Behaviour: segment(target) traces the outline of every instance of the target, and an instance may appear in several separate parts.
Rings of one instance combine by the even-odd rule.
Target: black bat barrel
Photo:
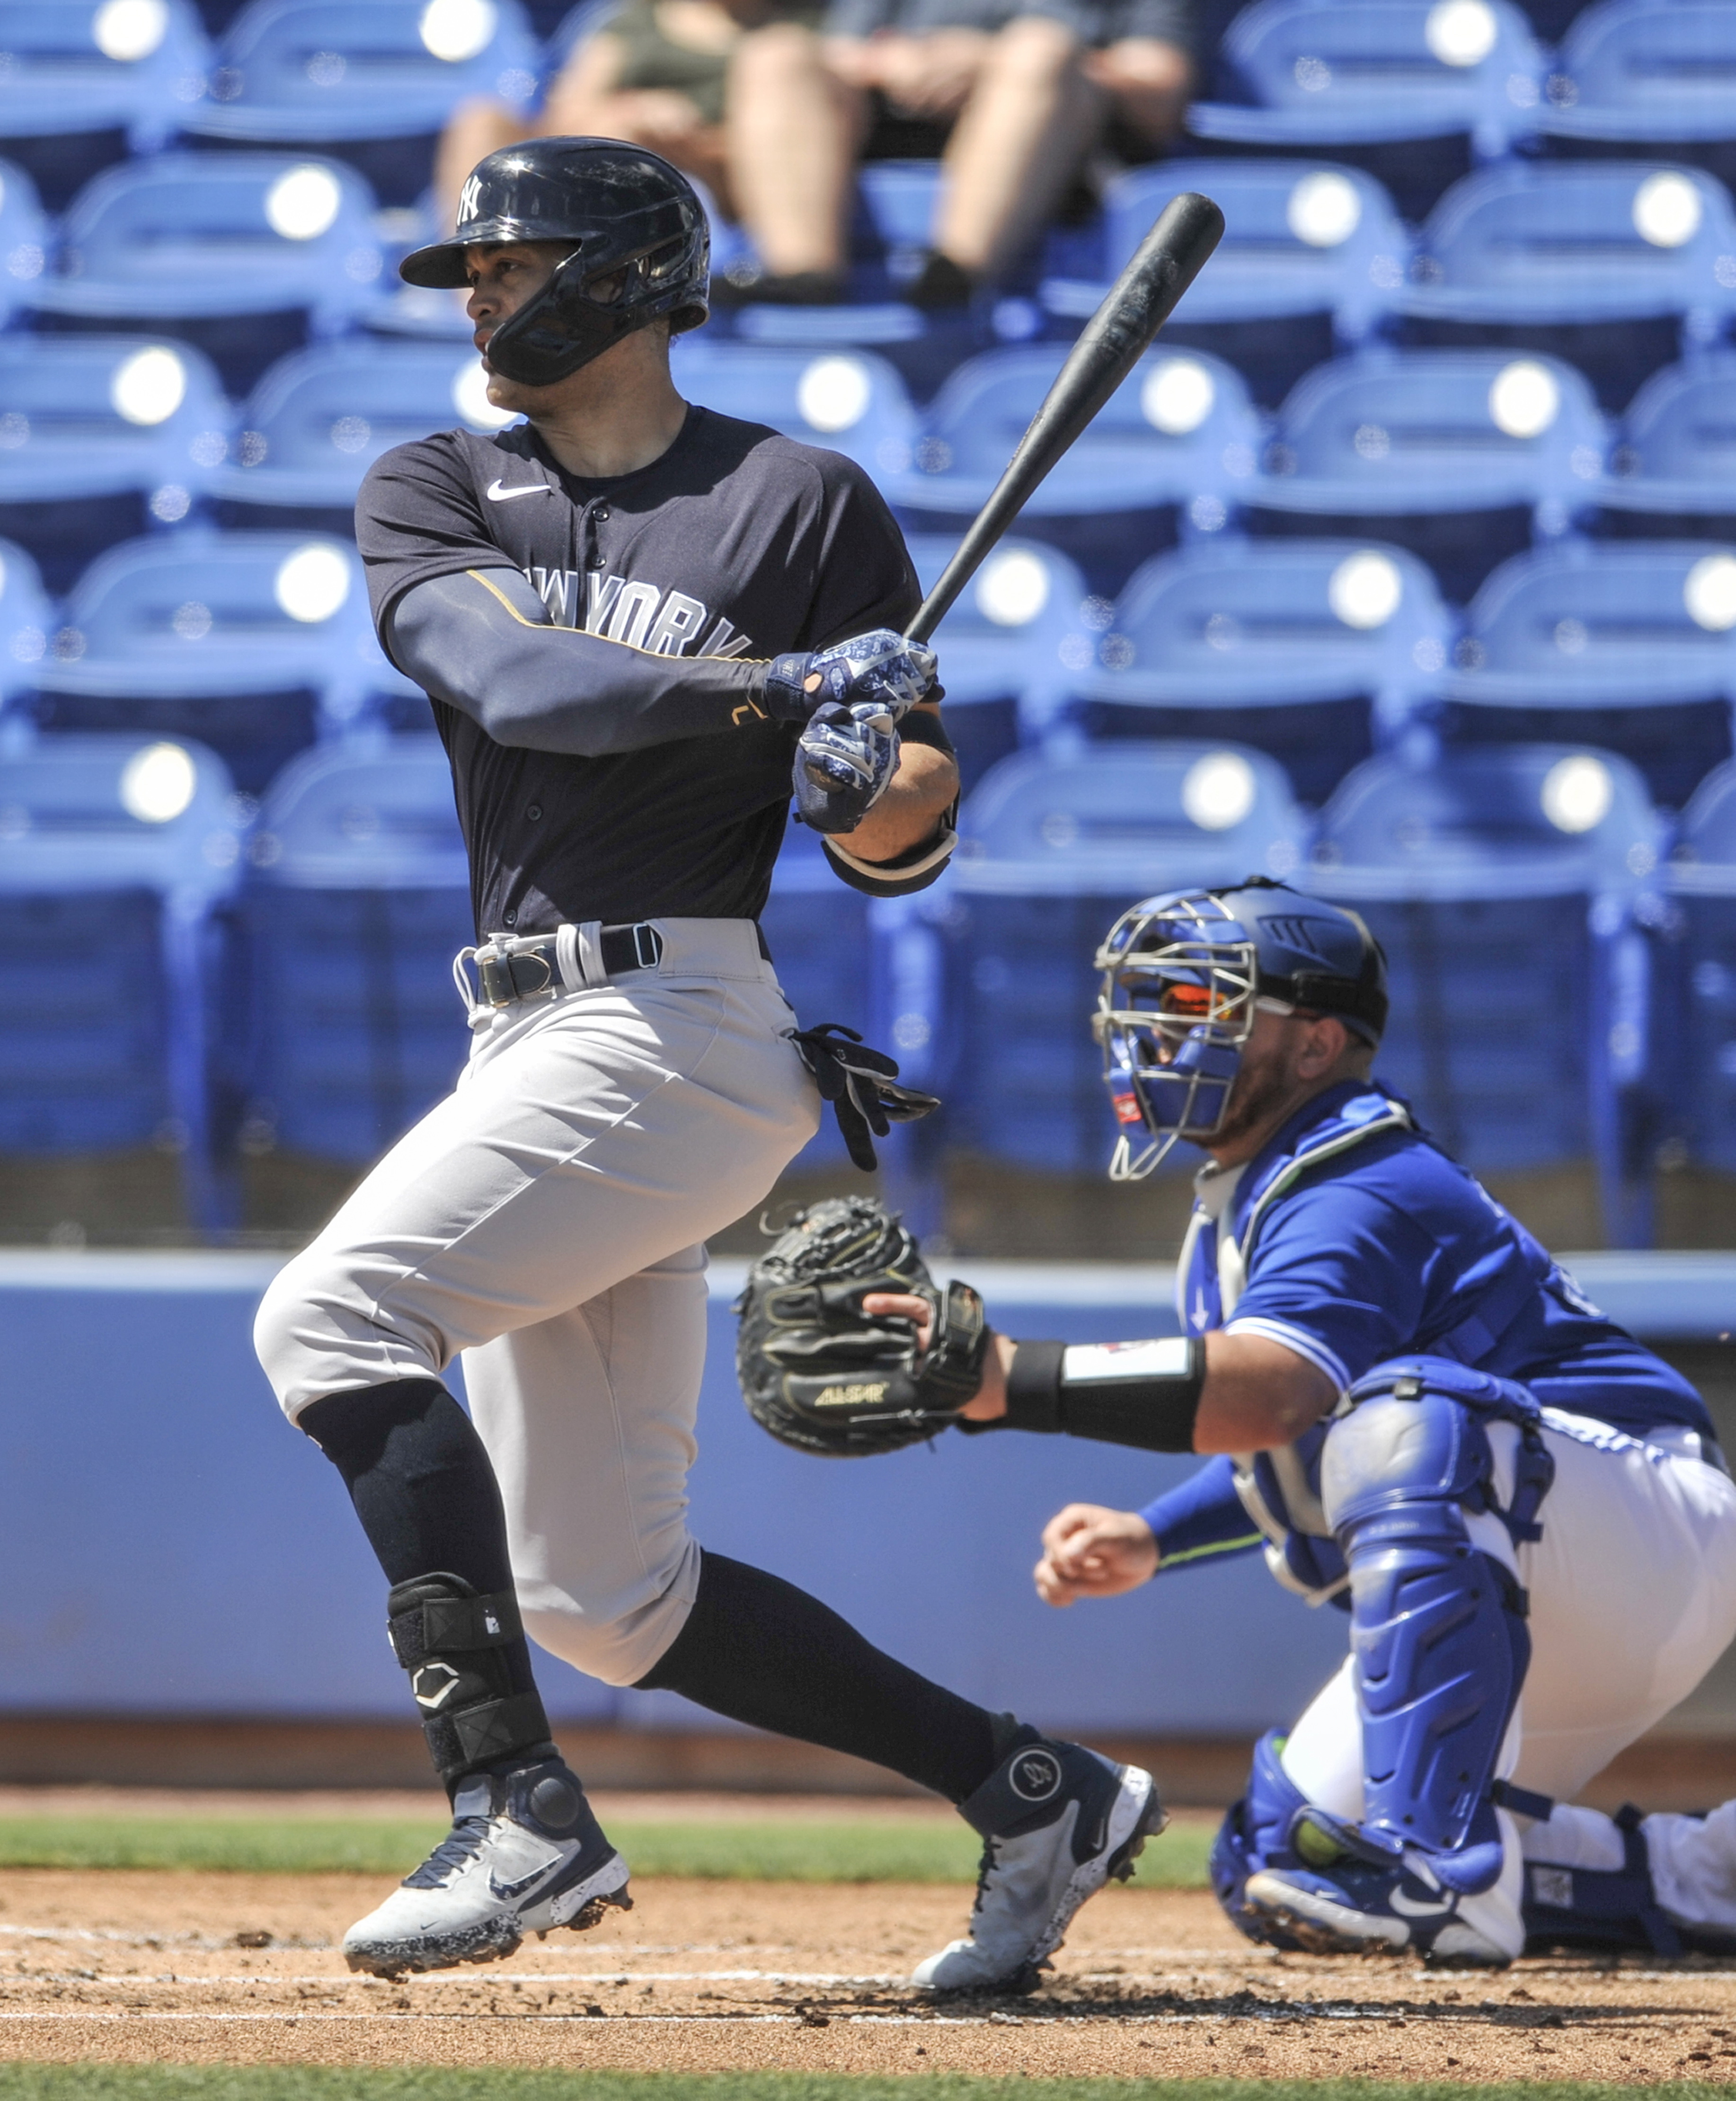
[[[910,639],[927,642],[975,571],[1041,482],[1125,378],[1213,253],[1224,230],[1223,215],[1216,202],[1198,192],[1183,192],[1171,200],[1078,338],[995,488],[907,631]]]

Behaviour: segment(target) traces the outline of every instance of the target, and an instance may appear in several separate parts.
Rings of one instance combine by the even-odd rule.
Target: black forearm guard
[[[1205,1345],[1200,1338],[1174,1338],[1109,1345],[1067,1346],[1055,1341],[1018,1341],[1008,1377],[1005,1427],[1072,1435],[1158,1452],[1192,1452],[1195,1423],[1205,1377]]]

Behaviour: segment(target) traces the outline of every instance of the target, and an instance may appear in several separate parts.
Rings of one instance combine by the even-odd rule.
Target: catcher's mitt
[[[796,1449],[824,1456],[867,1456],[900,1449],[947,1428],[978,1390],[987,1336],[981,1298],[970,1286],[955,1281],[941,1294],[923,1262],[916,1238],[875,1199],[855,1196],[827,1200],[799,1212],[755,1264],[734,1307],[739,1319],[736,1369],[749,1413],[774,1436]],[[864,1315],[862,1298],[875,1291],[920,1295],[936,1310],[930,1351],[918,1361],[917,1328],[910,1320]]]

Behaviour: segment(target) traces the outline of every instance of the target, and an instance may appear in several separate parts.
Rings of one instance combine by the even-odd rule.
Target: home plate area
[[[1084,1910],[1045,1985],[1030,1997],[934,2003],[904,1983],[915,1961],[959,1931],[969,1892],[956,1886],[725,1882],[652,1878],[634,1884],[638,1907],[587,1935],[557,1932],[502,1963],[395,1984],[349,1975],[337,1947],[345,1926],[379,1894],[372,1876],[21,1870],[0,1875],[0,2058],[16,2059],[558,2066],[680,2070],[939,2071],[1044,2076],[1408,2077],[1465,2081],[1717,2080],[1736,2077],[1736,1966],[1555,1957],[1492,1974],[1425,1971],[1411,1963],[1271,1955],[1239,1941],[1205,1892],[1113,1889]]]

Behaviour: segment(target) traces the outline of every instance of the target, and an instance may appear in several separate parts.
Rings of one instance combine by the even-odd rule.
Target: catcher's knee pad
[[[1227,1812],[1212,1847],[1208,1868],[1217,1897],[1231,1922],[1248,1938],[1267,1945],[1292,1948],[1300,1945],[1271,1922],[1245,1904],[1244,1892],[1248,1877],[1266,1868],[1302,1865],[1291,1843],[1293,1828],[1309,1803],[1282,1765],[1283,1737],[1274,1730],[1261,1736],[1256,1746],[1246,1793]]]
[[[1465,1513],[1493,1509],[1492,1457],[1481,1412],[1434,1384],[1425,1372],[1397,1378],[1333,1424],[1322,1460],[1321,1492],[1325,1512],[1350,1570],[1353,1638],[1364,1767],[1363,1836],[1396,1854],[1408,1845],[1427,1850],[1442,1881],[1469,1895],[1491,1885],[1500,1873],[1504,1851],[1491,1797],[1495,1767],[1531,1656],[1525,1593],[1504,1564],[1472,1544]],[[1447,1366],[1461,1380],[1480,1376]]]
[[[512,1590],[484,1595],[455,1574],[433,1572],[393,1586],[387,1600],[389,1634],[397,1660],[408,1674],[433,1762],[448,1786],[463,1773],[549,1741],[549,1726],[541,1699],[534,1690],[516,1690],[507,1651],[522,1641],[523,1629]]]

